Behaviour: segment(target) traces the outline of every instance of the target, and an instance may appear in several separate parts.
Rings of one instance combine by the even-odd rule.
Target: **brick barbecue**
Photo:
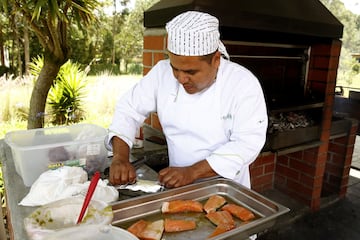
[[[219,18],[221,36],[232,60],[246,66],[259,78],[265,94],[270,116],[290,114],[292,118],[296,117],[303,119],[302,114],[310,116],[309,125],[283,131],[269,132],[266,145],[257,159],[250,167],[252,188],[260,193],[275,188],[306,204],[314,211],[320,208],[321,198],[331,195],[343,198],[347,190],[347,186],[358,122],[345,119],[333,117],[334,93],[339,59],[343,26],[318,0],[272,0],[257,0],[249,1],[227,0],[220,1],[212,0],[162,0],[149,9],[144,14],[144,24],[146,28],[144,38],[143,65],[145,74],[160,60],[166,58],[166,40],[165,23],[181,12],[189,10],[197,10],[207,12]],[[154,128],[161,130],[161,124],[154,113],[145,122]]]

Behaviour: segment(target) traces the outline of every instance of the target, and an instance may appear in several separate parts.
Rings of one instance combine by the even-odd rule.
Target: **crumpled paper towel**
[[[89,184],[87,172],[82,167],[74,167],[64,166],[54,170],[49,170],[41,174],[31,187],[29,192],[18,205],[29,206],[41,206],[65,198],[77,196],[85,196],[87,192]],[[108,185],[108,181],[106,180],[99,179],[98,183],[92,198],[101,201],[108,203],[118,200],[118,191],[113,187]]]

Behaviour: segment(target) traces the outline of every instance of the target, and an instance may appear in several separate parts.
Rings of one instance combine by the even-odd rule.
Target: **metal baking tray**
[[[168,217],[186,219],[191,219],[197,221],[197,229],[178,233],[164,233],[162,239],[164,240],[195,239],[193,240],[206,239],[216,240],[223,239],[245,239],[254,234],[261,232],[275,224],[276,218],[288,212],[288,208],[272,201],[257,193],[233,181],[222,178],[217,178],[182,187],[168,190],[161,192],[117,202],[112,204],[114,216],[112,225],[126,229],[128,227],[137,220],[142,219],[150,221],[154,221]],[[163,202],[168,201],[182,199],[190,199],[199,201],[204,203],[210,196],[215,194],[219,194],[226,198],[228,202],[232,202],[243,206],[255,213],[256,218],[248,223],[244,223],[237,219],[236,228],[212,238],[207,237],[214,231],[215,226],[206,219],[204,213],[198,213],[162,214],[160,210]]]

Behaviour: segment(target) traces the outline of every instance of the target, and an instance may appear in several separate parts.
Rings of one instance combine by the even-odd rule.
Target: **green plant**
[[[130,65],[129,63],[128,69],[128,73],[130,74],[134,74],[138,75],[142,73],[143,69],[142,65],[140,64],[142,63],[131,63]]]
[[[82,71],[80,65],[69,60],[61,68],[48,94],[47,103],[50,109],[51,123],[55,125],[60,125],[80,122],[80,121],[84,119],[84,111],[82,106],[83,104],[82,100],[86,95],[85,86],[86,88],[86,75],[84,71]],[[30,66],[31,72],[34,76],[39,74],[43,64],[43,57],[34,58]]]
[[[38,77],[42,68],[44,64],[44,57],[42,55],[38,55],[37,57],[32,58],[32,60],[29,65],[29,71],[32,76]]]
[[[64,124],[75,123],[81,121],[84,117],[84,112],[82,106],[83,105],[82,100],[86,95],[85,86],[86,88],[86,74],[80,70],[80,64],[73,63],[69,60],[62,66],[59,72],[58,77],[54,84],[50,90],[48,97],[48,103],[52,110],[52,114],[54,118],[52,122],[54,124]]]
[[[118,65],[114,64],[98,63],[94,63],[93,65],[92,63],[89,73],[89,75],[103,75],[104,73],[108,75],[120,75],[120,69]]]
[[[1,76],[10,72],[10,69],[8,67],[1,65],[0,66],[0,76]]]

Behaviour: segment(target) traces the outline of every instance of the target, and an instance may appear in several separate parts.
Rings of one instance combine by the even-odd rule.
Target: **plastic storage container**
[[[92,124],[73,124],[75,125],[57,127],[33,129],[29,130],[24,130],[9,132],[5,135],[5,141],[11,148],[14,162],[17,173],[21,176],[25,185],[29,187],[41,174],[51,168],[67,165],[83,166],[86,171],[91,174],[99,170],[103,170],[106,161],[107,153],[104,142],[107,132],[105,128]]]

